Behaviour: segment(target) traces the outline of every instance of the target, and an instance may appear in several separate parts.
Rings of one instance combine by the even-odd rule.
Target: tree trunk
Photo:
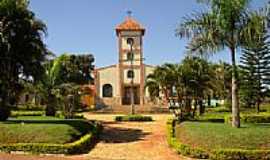
[[[238,73],[236,63],[235,47],[231,47],[232,64],[232,126],[238,128],[240,128],[240,112],[239,105],[238,88]]]
[[[45,112],[46,116],[55,116],[56,112],[56,108],[54,107],[56,107],[55,96],[53,95],[49,92],[48,95],[48,101],[46,107],[46,111]]]
[[[208,97],[208,107],[211,107],[211,95],[208,95],[207,99]]]
[[[10,111],[9,100],[8,92],[4,92],[6,93],[1,93],[3,94],[1,98],[2,100],[0,106],[0,121],[6,121],[10,115]]]
[[[194,102],[194,107],[192,115],[193,119],[196,115],[197,107],[198,101],[197,103],[197,99],[194,99],[195,103]]]
[[[202,115],[204,114],[205,110],[205,105],[204,107],[203,102],[200,98],[199,103],[199,114]]]
[[[256,108],[258,114],[259,112],[260,114],[260,102],[258,100]]]

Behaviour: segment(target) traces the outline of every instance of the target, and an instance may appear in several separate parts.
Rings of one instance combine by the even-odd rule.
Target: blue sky
[[[116,35],[114,30],[117,24],[121,23],[125,19],[127,10],[132,10],[134,18],[138,20],[146,29],[146,33],[144,39],[144,55],[146,64],[158,65],[167,62],[178,62],[184,58],[185,47],[187,44],[187,40],[181,40],[175,36],[175,30],[177,26],[181,21],[184,16],[196,11],[199,11],[206,7],[196,3],[196,0],[109,0],[30,0],[30,9],[35,12],[37,17],[45,22],[48,28],[48,35],[45,39],[48,48],[57,55],[64,53],[92,53],[95,57],[95,64],[99,67],[117,63],[118,57],[118,52]],[[228,52],[224,52],[214,56],[211,59],[216,61],[221,60],[229,61],[230,59]],[[268,0],[253,0],[252,8],[256,8],[264,5]]]

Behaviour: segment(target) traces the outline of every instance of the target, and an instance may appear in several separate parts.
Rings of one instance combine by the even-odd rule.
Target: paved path
[[[155,121],[151,122],[124,122],[118,123],[113,121],[115,115],[101,115],[84,114],[89,119],[94,119],[102,121],[104,125],[104,130],[101,136],[101,140],[89,154],[74,156],[43,157],[16,155],[12,155],[0,154],[0,159],[3,160],[69,160],[183,160],[188,160],[187,158],[181,157],[171,150],[168,146],[166,140],[166,122],[170,115],[152,115]]]

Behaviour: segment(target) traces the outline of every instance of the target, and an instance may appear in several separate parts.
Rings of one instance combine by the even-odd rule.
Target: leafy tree
[[[232,67],[230,64],[223,62],[220,61],[219,63],[215,64],[212,65],[212,70],[214,71],[214,75],[211,79],[211,80],[214,85],[213,91],[215,96],[219,97],[219,99],[221,99],[225,100],[225,107],[231,110],[232,106],[231,105],[231,93],[232,86],[231,88],[232,71]]]
[[[64,54],[58,57],[51,61],[45,64],[46,71],[43,77],[42,83],[42,90],[44,94],[45,99],[47,99],[46,115],[50,116],[54,116],[56,111],[57,104],[57,100],[64,101],[66,96],[70,95],[76,95],[71,93],[77,92],[79,85],[93,83],[93,78],[91,77],[91,73],[94,67],[92,63],[93,63],[94,59],[92,55],[72,55]]]
[[[191,16],[185,17],[183,21],[177,30],[177,35],[181,37],[193,38],[189,44],[188,48],[190,52],[196,54],[200,54],[215,53],[225,48],[229,49],[231,55],[232,69],[232,127],[240,127],[240,112],[239,108],[238,87],[238,75],[236,61],[236,49],[246,46],[254,42],[254,37],[258,37],[262,32],[263,28],[261,24],[265,22],[268,19],[266,14],[258,16],[248,9],[248,6],[251,0],[198,0],[199,3],[203,3],[209,5],[209,10],[203,13],[196,13]]]
[[[28,9],[28,0],[0,0],[0,103],[0,120],[7,120],[9,113],[9,106],[15,104],[16,100],[15,99],[16,95],[21,89],[21,85],[19,82],[20,79],[35,81],[39,80],[44,70],[43,69],[42,64],[46,59],[48,52],[43,42],[43,37],[46,33],[46,28],[45,24],[36,18],[34,13]]]
[[[260,112],[260,105],[266,95],[266,91],[268,90],[268,86],[270,85],[270,77],[269,79],[270,73],[270,43],[268,40],[269,36],[267,35],[265,30],[265,35],[253,43],[254,44],[245,48],[244,53],[241,58],[241,62],[242,64],[241,66],[243,74],[243,79],[241,87],[242,94],[242,98],[246,107],[252,107],[256,105],[257,112]]]
[[[145,87],[148,87],[151,97],[154,97],[159,95],[159,91],[160,92],[164,95],[166,101],[170,100],[169,99],[169,95],[172,89],[172,82],[171,80],[172,76],[169,71],[167,66],[165,66],[169,64],[165,64],[161,66],[158,66],[151,75],[150,73],[147,78],[146,85]]]
[[[189,57],[183,60],[183,67],[186,71],[185,75],[188,77],[188,86],[191,90],[191,96],[192,94],[194,101],[195,99],[195,107],[194,111],[196,111],[197,104],[198,106],[199,104],[200,114],[204,113],[204,109],[203,100],[207,98],[211,93],[214,87],[212,86],[214,86],[211,80],[211,77],[213,77],[213,73],[210,67],[210,65],[206,60],[196,57]]]

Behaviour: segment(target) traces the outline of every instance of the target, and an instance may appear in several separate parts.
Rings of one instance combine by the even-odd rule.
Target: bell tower
[[[143,37],[145,33],[145,30],[142,25],[137,22],[136,20],[131,17],[131,12],[128,12],[129,15],[126,17],[125,21],[116,27],[116,34],[118,38],[119,58],[119,83],[118,83],[120,94],[120,104],[125,105],[129,105],[134,103],[136,105],[144,105],[144,74],[143,51]]]

